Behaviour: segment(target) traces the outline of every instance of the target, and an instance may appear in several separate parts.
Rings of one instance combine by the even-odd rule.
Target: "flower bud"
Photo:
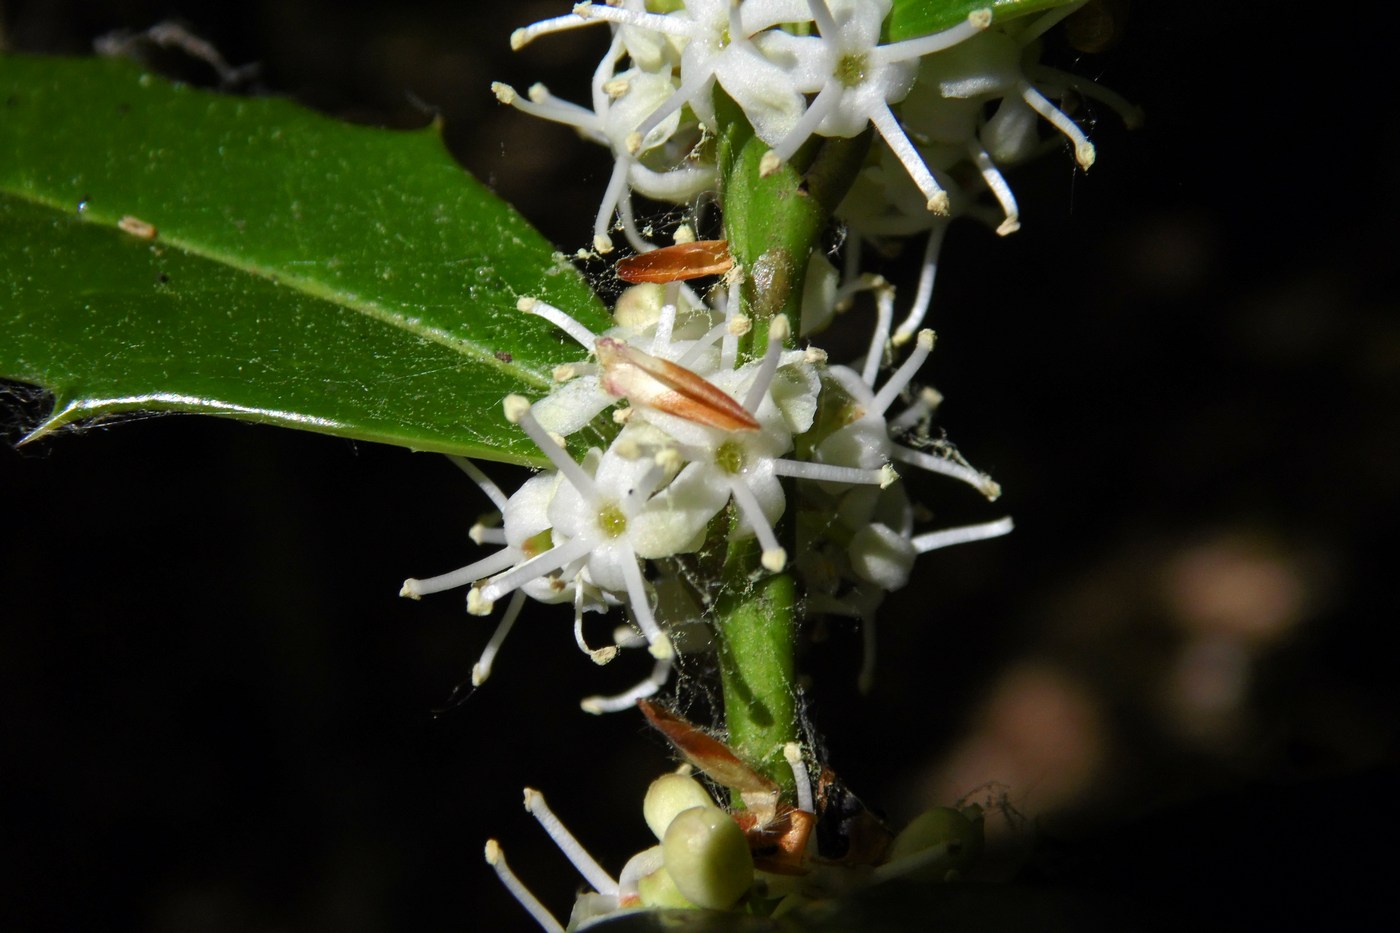
[[[662,841],[665,866],[680,893],[700,908],[725,909],[732,907],[753,883],[754,864],[744,833],[727,813],[713,806],[700,806],[683,811],[672,820]]]
[[[961,810],[949,807],[936,807],[922,813],[907,825],[897,836],[891,848],[889,865],[906,859],[917,860],[923,855],[928,854],[927,864],[915,867],[907,875],[912,878],[933,881],[945,880],[950,872],[965,872],[981,852],[983,840],[983,820],[981,807],[975,805]],[[945,847],[946,851],[942,856],[933,855],[932,850]]]
[[[649,827],[658,840],[663,839],[673,819],[683,811],[698,807],[717,808],[710,795],[699,782],[690,776],[677,773],[668,773],[654,780],[646,792],[643,807],[644,817]]]

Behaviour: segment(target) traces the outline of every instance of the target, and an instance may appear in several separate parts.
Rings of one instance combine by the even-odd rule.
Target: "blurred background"
[[[931,804],[986,802],[1003,877],[1123,898],[1146,916],[1164,893],[1194,899],[1220,887],[1278,905],[1281,892],[1363,883],[1385,863],[1361,851],[1396,818],[1395,555],[1400,468],[1400,317],[1396,311],[1394,124],[1377,104],[1379,74],[1347,87],[1332,80],[1387,57],[1389,34],[1360,17],[1307,31],[1270,3],[1133,4],[1122,43],[1091,56],[1052,40],[1048,60],[1118,90],[1146,110],[1146,125],[1132,134],[1104,107],[1086,111],[1100,158],[1086,176],[1064,151],[1013,174],[1024,228],[1004,241],[969,221],[952,227],[930,316],[940,341],[923,375],[946,395],[940,422],[963,452],[1007,490],[995,507],[948,482],[916,480],[915,493],[946,523],[1015,515],[1013,536],[924,557],[912,584],[885,604],[874,692],[856,692],[860,634],[836,621],[808,651],[810,717],[826,737],[829,766],[897,826]],[[539,896],[562,916],[580,882],[520,806],[520,787],[535,786],[609,868],[649,843],[640,796],[670,758],[638,716],[586,717],[576,700],[629,686],[649,665],[631,656],[600,672],[572,646],[567,611],[533,607],[515,630],[489,683],[460,703],[451,698],[492,630],[450,594],[414,603],[396,597],[401,580],[465,564],[473,552],[465,532],[488,503],[444,458],[193,416],[137,419],[10,448],[46,406],[30,392],[0,386],[0,743],[0,899],[9,929],[240,930],[528,929],[528,921],[480,859],[483,841],[495,836]],[[488,83],[544,84],[574,99],[606,40],[597,29],[508,51],[512,28],[566,11],[566,2],[345,4],[319,0],[174,3],[151,0],[0,2],[5,49],[87,55],[95,38],[176,18],[235,65],[259,65],[244,90],[283,95],[347,120],[409,128],[441,114],[453,152],[564,249],[585,245],[611,160],[562,129],[497,105]],[[821,341],[840,360],[868,327],[868,309]],[[190,80],[215,83],[205,66],[162,54],[155,66]],[[882,268],[911,295],[915,254]]]

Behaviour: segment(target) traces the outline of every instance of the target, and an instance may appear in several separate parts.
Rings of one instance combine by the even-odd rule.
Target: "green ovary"
[[[715,463],[724,472],[732,475],[740,473],[745,465],[745,453],[741,444],[733,441],[726,441],[719,446],[715,455]]]
[[[858,87],[865,79],[867,69],[869,64],[867,56],[862,54],[849,54],[841,57],[835,70],[835,76],[842,85],[848,88]]]
[[[609,504],[600,509],[598,515],[598,526],[606,537],[613,538],[621,536],[626,532],[627,524],[626,516],[617,504]]]

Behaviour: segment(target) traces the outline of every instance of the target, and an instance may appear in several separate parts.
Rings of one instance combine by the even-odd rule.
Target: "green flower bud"
[[[681,894],[700,908],[726,909],[734,905],[750,888],[754,875],[754,864],[744,833],[727,813],[712,805],[695,807],[681,812],[671,821],[662,841],[665,866]]]
[[[920,814],[898,834],[892,846],[888,864],[892,865],[906,859],[916,860],[922,855],[927,855],[927,864],[920,864],[908,873],[909,877],[933,881],[945,880],[950,872],[964,872],[974,863],[983,848],[983,820],[981,807],[973,805],[962,810],[948,807],[937,807]],[[933,854],[935,849],[945,849],[942,855]]]
[[[645,795],[643,808],[645,821],[658,840],[663,839],[673,819],[681,812],[696,807],[717,807],[710,795],[699,782],[690,776],[677,773],[668,773],[653,781]]]
[[[649,908],[674,908],[689,909],[697,906],[681,893],[667,869],[663,866],[654,872],[640,879],[638,883],[638,892],[643,906]]]

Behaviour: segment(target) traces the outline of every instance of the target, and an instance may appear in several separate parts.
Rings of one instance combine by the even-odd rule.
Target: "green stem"
[[[718,148],[721,202],[729,248],[745,278],[741,290],[741,306],[754,324],[741,349],[752,357],[766,346],[769,322],[778,314],[788,315],[794,345],[801,322],[801,302],[808,261],[837,205],[855,179],[869,146],[869,133],[853,139],[820,139],[808,144],[790,161],[764,176],[760,163],[770,147],[755,135],[738,106],[720,91],[716,104],[721,127]],[[723,589],[715,607],[724,708],[729,744],[744,762],[792,791],[792,775],[783,755],[784,744],[798,740],[794,658],[798,620],[796,583],[789,574],[772,574],[760,567],[760,547],[751,537],[729,543],[723,573]]]
[[[714,607],[728,743],[742,761],[788,788],[793,778],[782,753],[785,743],[798,740],[793,651],[798,623],[795,580],[789,575],[755,572],[759,549],[752,537],[730,543],[723,574],[724,586]]]
[[[729,250],[745,276],[741,292],[742,306],[754,324],[747,347],[759,354],[766,342],[768,321],[780,312],[788,316],[795,342],[801,319],[801,302],[808,261],[833,213],[855,179],[870,145],[869,131],[853,139],[821,138],[806,145],[790,160],[764,177],[760,165],[770,146],[755,136],[739,107],[721,93],[717,95],[717,112],[723,128],[719,140],[720,195]]]

